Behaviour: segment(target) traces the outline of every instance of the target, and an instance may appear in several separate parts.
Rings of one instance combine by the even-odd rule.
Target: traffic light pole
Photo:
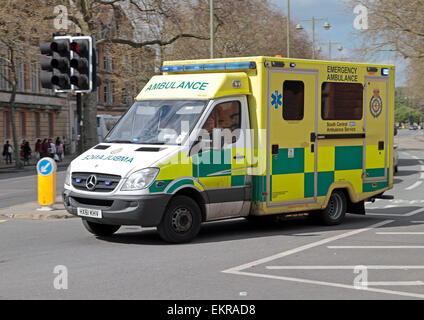
[[[78,151],[80,154],[83,153],[83,143],[82,138],[83,140],[82,129],[82,94],[80,93],[76,93],[76,97],[77,115],[77,121],[78,141]]]

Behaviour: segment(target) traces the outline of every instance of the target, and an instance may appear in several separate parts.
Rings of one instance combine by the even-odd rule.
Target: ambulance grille
[[[96,173],[78,172],[73,172],[72,175],[72,183],[73,187],[79,190],[95,192],[112,192],[117,186],[120,182],[121,176],[117,175],[113,175]],[[87,181],[91,176],[91,184],[88,184],[90,188],[87,187]]]

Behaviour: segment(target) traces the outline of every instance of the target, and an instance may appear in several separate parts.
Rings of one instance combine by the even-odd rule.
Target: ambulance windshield
[[[132,106],[105,138],[105,142],[149,144],[181,144],[191,131],[195,125],[206,106],[207,100],[140,100],[135,102]]]

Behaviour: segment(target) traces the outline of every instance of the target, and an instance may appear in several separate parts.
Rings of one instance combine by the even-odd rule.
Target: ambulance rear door
[[[385,77],[374,77],[370,76],[365,78],[364,103],[364,125],[366,134],[364,142],[363,172],[364,192],[371,192],[386,187],[388,183],[389,149],[388,143],[389,141],[388,135],[389,117],[388,106],[389,100],[388,96],[389,90],[389,78]]]

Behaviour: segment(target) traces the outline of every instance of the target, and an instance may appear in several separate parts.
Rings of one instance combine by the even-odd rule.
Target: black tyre
[[[344,219],[346,214],[346,210],[347,204],[346,197],[343,191],[339,190],[335,190],[331,195],[328,203],[326,208],[319,213],[320,221],[325,225],[337,225],[341,223]]]
[[[197,203],[192,198],[185,196],[176,196],[169,203],[160,223],[157,227],[159,234],[164,241],[175,243],[189,242],[198,234],[201,224],[201,211]]]
[[[97,236],[109,236],[115,233],[120,227],[120,225],[111,225],[96,223],[88,221],[84,219],[83,218],[82,222],[85,228],[91,233]]]

